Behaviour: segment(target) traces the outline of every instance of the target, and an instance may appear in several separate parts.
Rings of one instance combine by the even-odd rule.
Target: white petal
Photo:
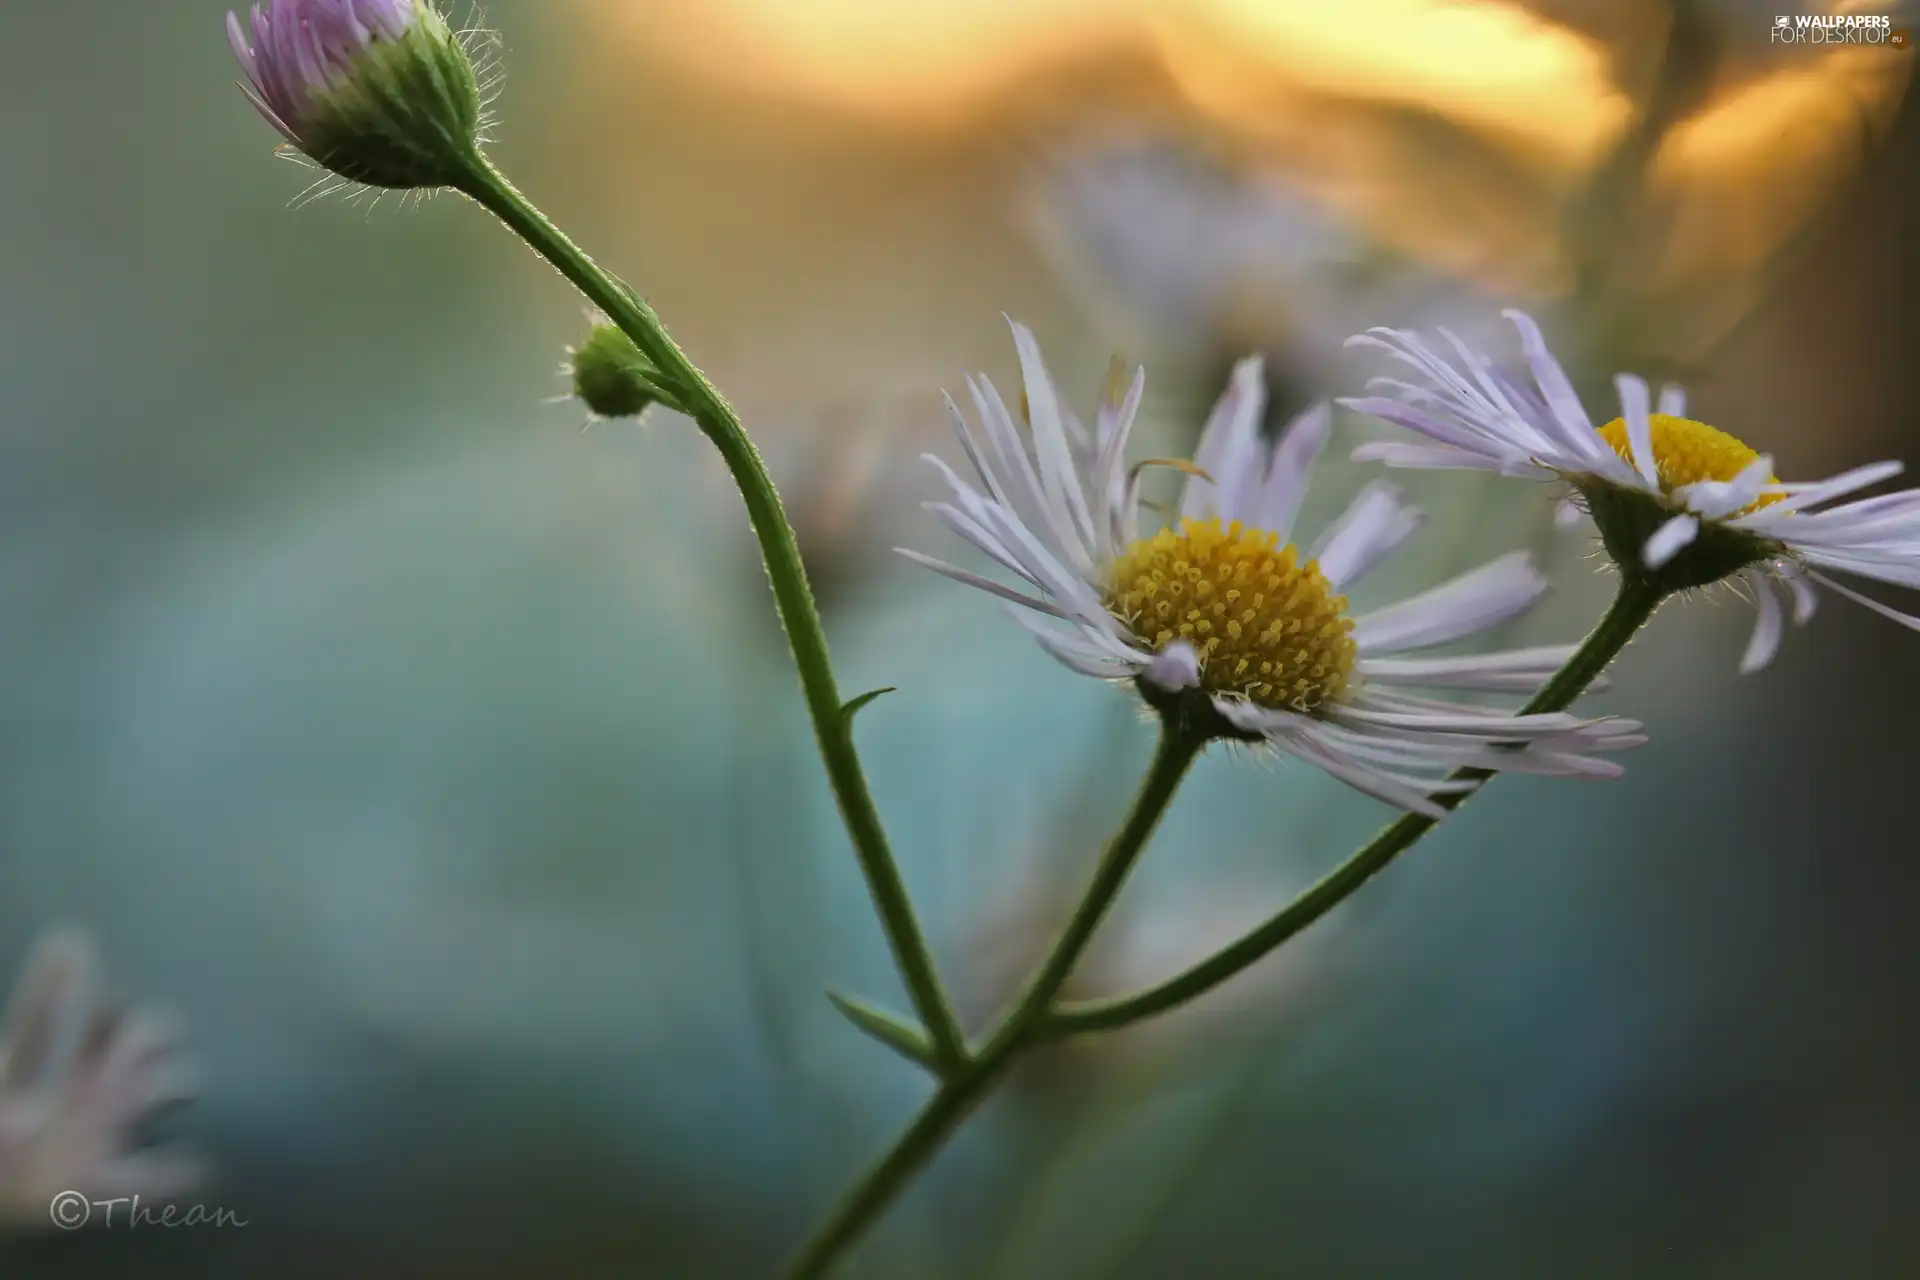
[[[1525,457],[1531,453],[1524,445],[1496,432],[1492,433],[1476,425],[1453,419],[1454,415],[1418,406],[1424,393],[1408,384],[1391,379],[1374,378],[1369,386],[1387,386],[1400,390],[1399,398],[1376,396],[1339,399],[1338,403],[1351,411],[1379,418],[1424,436],[1442,446],[1494,458]]]
[[[1752,505],[1772,481],[1773,459],[1767,455],[1760,455],[1745,467],[1730,482],[1704,481],[1676,488],[1674,496],[1684,502],[1688,509],[1705,518],[1718,519],[1729,516]]]
[[[1534,570],[1528,553],[1516,552],[1502,557],[1430,591],[1360,617],[1352,633],[1361,653],[1386,653],[1423,648],[1461,638],[1517,616],[1536,604],[1548,590],[1548,583]]]
[[[1142,669],[1139,663],[1119,660],[1105,655],[1098,646],[1091,643],[1094,637],[1086,634],[1075,636],[1030,619],[1011,609],[1005,609],[1007,616],[1030,634],[1045,652],[1072,671],[1097,678],[1118,679],[1134,676]]]
[[[1157,687],[1168,692],[1179,692],[1199,686],[1200,680],[1200,665],[1196,652],[1190,644],[1183,640],[1172,642],[1154,656],[1145,673],[1146,678]]]
[[[1651,438],[1651,425],[1649,417],[1649,388],[1644,380],[1632,374],[1619,374],[1615,379],[1628,435],[1632,464],[1648,487],[1657,491],[1660,485]]]
[[[1018,574],[1037,587],[1043,585],[1027,573],[1020,560],[983,526],[950,503],[928,502],[920,505],[942,524],[1011,571]]]
[[[1187,481],[1181,505],[1181,518],[1200,519],[1217,516],[1225,523],[1242,517],[1232,508],[1244,485],[1249,492],[1258,484],[1256,463],[1260,455],[1259,427],[1265,406],[1264,362],[1256,356],[1239,361],[1226,388],[1210,414],[1195,453],[1194,464],[1211,479],[1191,475]]]
[[[1435,819],[1444,818],[1446,810],[1426,794],[1423,787],[1370,766],[1344,753],[1326,739],[1312,722],[1303,719],[1297,732],[1268,738],[1277,745],[1295,754],[1355,789],[1396,808]]]
[[[1051,503],[1018,430],[998,390],[988,379],[969,376],[966,381],[991,447],[999,460],[1001,474],[1012,499],[1003,504],[1023,526],[1037,527],[1048,533],[1057,553],[1073,560],[1077,542],[1065,514]],[[1092,572],[1090,558],[1086,564],[1075,564],[1084,575]]]
[[[1331,408],[1323,401],[1299,415],[1290,423],[1274,451],[1270,466],[1248,519],[1251,525],[1277,534],[1282,545],[1287,543],[1298,508],[1308,489],[1308,474],[1321,455],[1329,438],[1331,425]]]
[[[1523,349],[1533,376],[1555,417],[1570,427],[1578,427],[1591,435],[1593,425],[1563,368],[1551,352],[1537,323],[1527,314],[1516,309],[1506,309],[1501,314],[1514,324],[1520,335]]]
[[[1094,521],[1099,538],[1097,549],[1102,560],[1109,560],[1127,540],[1118,506],[1125,503],[1127,490],[1125,460],[1127,447],[1144,393],[1144,368],[1137,368],[1121,402],[1110,411],[1104,408],[1099,419],[1102,444],[1091,478],[1095,504]]]
[[[1816,614],[1818,603],[1817,593],[1807,580],[1804,572],[1790,561],[1783,560],[1774,562],[1774,567],[1780,579],[1788,588],[1793,598],[1793,619],[1796,625],[1805,625]]]
[[[1402,504],[1399,490],[1383,482],[1374,482],[1365,487],[1348,508],[1311,549],[1307,559],[1318,562],[1330,585],[1338,592],[1359,579],[1418,528],[1422,518],[1419,512]]]
[[[1058,394],[1032,331],[1010,320],[1022,368],[1035,453],[1045,494],[1053,509],[1064,511],[1069,527],[1081,537],[1091,563],[1091,549],[1096,542],[1091,517],[1063,423],[1063,416]]]
[[[1809,570],[1809,576],[1819,583],[1868,608],[1910,629],[1920,631],[1920,619],[1902,613],[1845,586],[1824,574]]]
[[[1533,692],[1571,659],[1578,645],[1560,645],[1508,651],[1435,658],[1362,658],[1357,671],[1368,680],[1407,684],[1419,687],[1525,692]],[[1588,687],[1599,693],[1605,686],[1604,676]]]
[[[1665,566],[1682,550],[1694,541],[1698,533],[1699,520],[1691,514],[1680,514],[1672,517],[1647,539],[1642,551],[1642,557],[1645,567],[1656,570]]]
[[[1808,508],[1860,490],[1894,477],[1904,472],[1904,464],[1898,461],[1884,461],[1854,468],[1829,479],[1804,488],[1796,486],[1788,487],[1791,497],[1790,506],[1797,511],[1804,511]]]
[[[1778,651],[1784,631],[1784,613],[1770,576],[1761,570],[1749,568],[1743,575],[1752,588],[1758,613],[1755,629],[1738,667],[1742,674],[1752,674],[1769,665]]]
[[[978,588],[1003,599],[1057,618],[1068,619],[1072,615],[1050,603],[1025,595],[992,580],[910,549],[895,547],[896,553],[937,573],[964,584]]]
[[[1685,419],[1687,406],[1687,397],[1683,388],[1676,384],[1669,383],[1662,386],[1659,395],[1656,412],[1664,416]]]
[[[1379,462],[1391,467],[1454,470],[1499,470],[1501,461],[1487,455],[1441,445],[1420,445],[1389,441],[1366,442],[1355,448],[1350,457],[1355,462]]]

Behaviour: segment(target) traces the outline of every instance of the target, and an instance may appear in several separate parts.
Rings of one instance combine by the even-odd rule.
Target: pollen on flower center
[[[1202,686],[1210,692],[1240,695],[1267,707],[1309,712],[1344,694],[1353,676],[1357,652],[1344,596],[1337,596],[1315,562],[1300,563],[1294,546],[1279,547],[1276,533],[1208,520],[1187,520],[1124,548],[1109,570],[1106,606],[1145,647],[1156,651],[1178,639],[1188,640],[1200,658]]]
[[[1664,491],[1670,492],[1679,487],[1704,481],[1729,482],[1760,456],[1736,437],[1700,422],[1656,413],[1650,415],[1651,438],[1657,476]],[[1625,461],[1633,462],[1624,418],[1616,418],[1598,429],[1601,436]],[[1746,510],[1750,511],[1780,501],[1782,494],[1764,494]]]

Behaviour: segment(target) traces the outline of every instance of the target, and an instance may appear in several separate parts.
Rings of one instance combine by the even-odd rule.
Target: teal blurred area
[[[460,200],[295,203],[307,181],[237,94],[215,3],[14,4],[0,25],[0,975],[53,924],[88,928],[131,997],[179,1012],[205,1079],[165,1130],[214,1160],[207,1198],[249,1219],[244,1230],[0,1235],[0,1275],[28,1277],[768,1276],[925,1093],[920,1078],[836,1018],[827,987],[906,1006],[825,785],[747,527],[720,465],[685,421],[582,425],[552,370],[584,322],[562,282]],[[1648,720],[1655,740],[1605,787],[1508,778],[1325,924],[1235,986],[1159,1025],[1029,1062],[845,1272],[875,1277],[1904,1276],[1919,1270],[1915,825],[1908,805],[1920,680],[1913,635],[1835,600],[1762,677],[1733,674],[1749,610],[1727,598],[1671,609],[1624,660],[1604,706]],[[1512,290],[1398,250],[1368,257],[1357,213],[1259,211],[1245,245],[1292,292],[1284,319],[1197,293],[1225,237],[1181,240],[1136,220],[1136,176],[1085,178],[1179,139],[1189,160],[1143,167],[1172,219],[1249,161],[1127,53],[932,126],[749,91],[628,36],[637,4],[493,0],[511,65],[498,156],[551,211],[654,301],[743,408],[795,510],[847,689],[899,686],[861,714],[860,739],[894,842],[970,1024],[983,1025],[1041,951],[1149,754],[1152,733],[1122,694],[1064,674],[974,595],[913,573],[888,548],[943,549],[919,452],[946,449],[937,395],[973,367],[1011,374],[1002,310],[1036,324],[1064,382],[1091,397],[1116,342],[1150,364],[1149,445],[1183,449],[1234,356],[1267,349],[1282,409],[1356,385],[1327,328],[1477,315]],[[1916,132],[1902,110],[1797,254],[1710,286],[1753,303],[1686,367],[1697,410],[1811,475],[1918,450]],[[1380,810],[1306,770],[1220,755],[1184,791],[1079,987],[1104,992],[1152,980],[1261,920],[1374,829]],[[1563,589],[1513,640],[1573,639],[1606,599],[1590,546],[1553,530],[1549,494],[1443,474],[1414,480],[1432,535],[1373,588],[1407,591],[1521,544],[1536,548]],[[1602,385],[1679,311],[1572,286],[1535,295]],[[1600,5],[1539,7],[1629,59],[1640,30]],[[1363,468],[1329,464],[1307,519],[1325,518],[1363,482]],[[1702,32],[1771,20],[1731,4],[1683,8]]]

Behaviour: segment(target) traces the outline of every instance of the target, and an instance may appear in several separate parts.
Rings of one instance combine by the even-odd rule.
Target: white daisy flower
[[[1727,433],[1686,417],[1685,392],[1669,384],[1655,402],[1645,381],[1627,373],[1616,378],[1622,414],[1596,429],[1531,317],[1506,311],[1518,329],[1532,377],[1522,380],[1442,330],[1454,356],[1443,355],[1414,333],[1378,328],[1349,341],[1382,348],[1417,371],[1418,382],[1381,378],[1369,385],[1383,394],[1340,402],[1423,435],[1430,443],[1377,442],[1362,446],[1353,456],[1405,467],[1477,469],[1566,481],[1596,522],[1611,556],[1624,569],[1667,591],[1687,590],[1735,577],[1752,593],[1760,615],[1740,668],[1749,673],[1767,665],[1778,650],[1788,612],[1801,624],[1816,610],[1815,582],[1917,631],[1920,622],[1831,579],[1823,569],[1920,588],[1920,489],[1836,503],[1901,472],[1900,462],[1877,462],[1816,483],[1779,483],[1767,458]]]
[[[1478,780],[1446,776],[1461,767],[1587,777],[1617,777],[1620,767],[1594,755],[1640,744],[1635,723],[1558,714],[1522,715],[1409,693],[1406,689],[1532,692],[1568,660],[1571,646],[1444,657],[1399,656],[1466,638],[1526,612],[1547,589],[1523,553],[1504,557],[1414,598],[1354,618],[1343,593],[1414,533],[1420,519],[1388,485],[1372,485],[1305,551],[1288,540],[1312,465],[1327,442],[1331,415],[1324,404],[1298,418],[1274,447],[1260,437],[1265,391],[1259,360],[1242,361],[1207,423],[1193,464],[1168,463],[1190,472],[1176,525],[1142,536],[1139,526],[1139,472],[1125,465],[1128,438],[1142,397],[1144,372],[1114,381],[1090,432],[1062,405],[1032,333],[1016,324],[1031,444],[994,388],[984,377],[967,380],[982,429],[978,436],[949,398],[949,410],[979,483],[969,483],[929,454],[952,489],[952,500],[926,504],[933,515],[1020,580],[1012,586],[909,550],[907,558],[1020,606],[1008,611],[1048,653],[1081,675],[1134,682],[1157,711],[1184,716],[1209,736],[1269,743],[1392,805],[1434,817],[1444,810],[1434,797],[1471,790]]]
[[[59,1213],[58,1197],[77,1192],[93,1201],[138,1194],[151,1201],[167,1201],[191,1191],[204,1177],[200,1163],[178,1149],[145,1147],[142,1130],[154,1116],[190,1096],[191,1081],[177,1029],[169,1018],[108,998],[97,954],[84,936],[60,932],[39,942],[15,991],[0,1038],[0,1231],[77,1225]]]

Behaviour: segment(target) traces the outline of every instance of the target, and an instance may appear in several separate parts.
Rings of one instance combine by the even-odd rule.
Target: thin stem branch
[[[597,265],[483,157],[477,157],[462,191],[501,220],[607,315],[657,367],[686,410],[720,451],[742,495],[790,645],[825,768],[900,973],[944,1070],[954,1070],[967,1059],[964,1035],[946,997],[874,804],[854,745],[851,724],[832,669],[826,638],[795,536],[766,467],[725,398],[669,336],[661,320],[637,293]]]
[[[916,1172],[936,1154],[987,1092],[1037,1028],[1107,914],[1193,761],[1205,747],[1205,738],[1169,718],[1164,720],[1157,750],[1121,828],[1107,848],[1087,890],[1058,940],[988,1042],[963,1068],[946,1079],[911,1124],[843,1200],[829,1220],[798,1256],[789,1273],[793,1280],[819,1278],[904,1189]]]
[[[1166,982],[1126,997],[1061,1006],[1050,1013],[1040,1031],[1049,1038],[1122,1028],[1181,1006],[1242,972],[1333,909],[1437,825],[1439,819],[1408,813],[1382,830],[1379,835],[1272,918],[1231,945]],[[1623,577],[1612,607],[1563,668],[1522,709],[1527,714],[1563,711],[1589,687],[1659,606],[1664,593],[1638,577]],[[1456,771],[1453,779],[1485,782],[1495,771],[1473,768]],[[1442,795],[1437,801],[1450,812],[1475,791]]]

